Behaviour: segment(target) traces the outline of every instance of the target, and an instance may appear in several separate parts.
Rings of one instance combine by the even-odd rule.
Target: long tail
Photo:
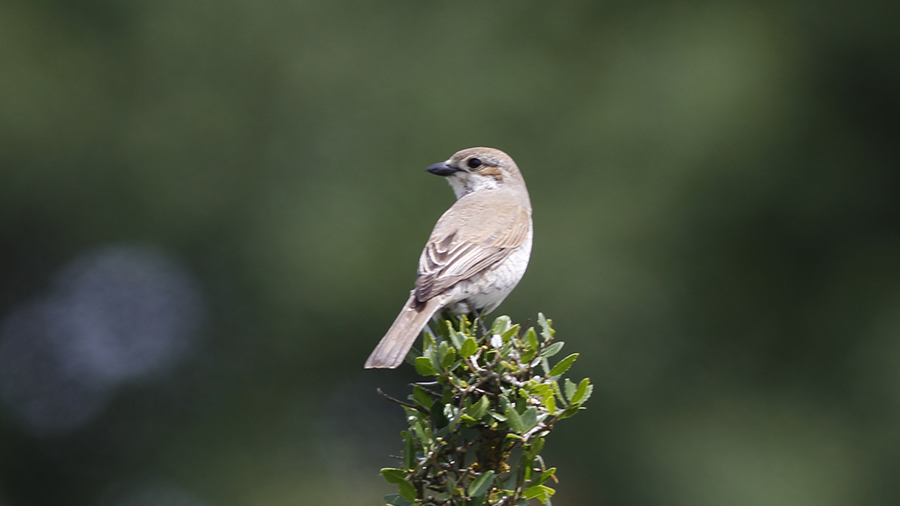
[[[365,364],[365,369],[376,368],[395,368],[401,364],[418,336],[431,317],[445,305],[447,297],[443,295],[431,299],[420,305],[413,294],[404,306],[392,325],[368,358]]]

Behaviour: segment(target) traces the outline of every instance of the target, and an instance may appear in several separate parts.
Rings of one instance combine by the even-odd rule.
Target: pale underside
[[[438,221],[420,257],[415,294],[418,301],[423,302],[443,292],[463,280],[469,279],[491,266],[502,262],[530,237],[531,222],[528,210],[517,202],[507,191],[491,191],[468,195],[461,198]],[[453,219],[447,219],[452,210]]]

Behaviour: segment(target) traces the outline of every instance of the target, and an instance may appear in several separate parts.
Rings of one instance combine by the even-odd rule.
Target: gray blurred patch
[[[103,409],[114,390],[124,382],[149,379],[170,369],[196,347],[202,326],[207,318],[206,303],[192,274],[157,248],[146,246],[115,246],[105,248],[77,259],[62,270],[52,293],[44,299],[13,311],[0,325],[0,395],[15,419],[36,435],[47,436],[64,434],[85,424]]]
[[[64,357],[50,342],[51,315],[46,304],[37,304],[17,310],[7,318],[0,329],[0,396],[16,419],[37,435],[53,435],[65,433],[86,423],[105,406],[109,396],[109,389],[104,386],[93,384],[68,373]]]
[[[332,391],[318,421],[316,444],[321,457],[331,473],[338,475],[389,466],[396,467],[398,462],[389,455],[400,455],[402,450],[400,431],[405,428],[403,408],[377,395],[376,390],[379,386],[394,396],[405,398],[404,391],[412,389],[398,378],[382,378],[378,381],[371,378],[357,378],[339,385]]]

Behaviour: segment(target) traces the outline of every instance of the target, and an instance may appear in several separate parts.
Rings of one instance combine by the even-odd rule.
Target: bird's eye
[[[467,163],[468,167],[473,169],[478,167],[482,165],[482,161],[480,159],[476,158],[470,158]]]

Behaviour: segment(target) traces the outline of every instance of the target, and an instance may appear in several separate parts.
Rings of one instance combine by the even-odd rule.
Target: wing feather
[[[438,221],[420,257],[418,277],[416,283],[416,298],[420,301],[426,301],[460,281],[471,277],[503,259],[525,240],[530,227],[530,214],[527,208],[514,200],[501,194],[489,196],[471,194],[459,199]]]

